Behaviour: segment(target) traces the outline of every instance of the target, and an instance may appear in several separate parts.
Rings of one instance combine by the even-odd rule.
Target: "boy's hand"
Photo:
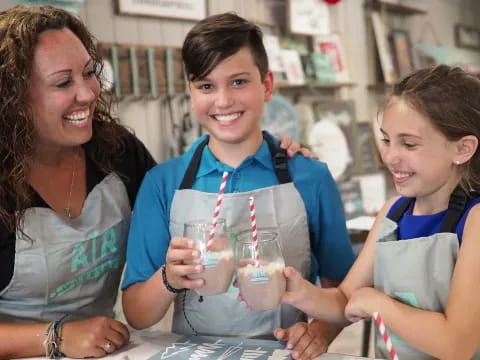
[[[293,141],[290,137],[286,136],[282,137],[280,137],[276,138],[280,141],[280,147],[287,150],[287,156],[292,158],[295,154],[300,153],[305,157],[309,158],[313,157],[311,152],[308,148],[302,147],[301,146],[299,142]]]
[[[328,340],[324,337],[322,333],[317,332],[315,327],[313,324],[308,324],[305,322],[300,322],[287,329],[278,328],[274,330],[274,335],[278,340],[287,342],[286,348],[291,350],[291,357],[296,360],[310,360],[323,353],[328,350]]]
[[[201,260],[201,255],[199,250],[195,248],[195,244],[192,239],[181,237],[172,237],[167,253],[166,260],[165,269],[168,281],[172,287],[179,289],[184,288],[191,289],[200,287],[204,285],[204,280],[200,278],[198,279],[190,279],[185,275],[192,274],[201,273],[204,269],[200,262]]]

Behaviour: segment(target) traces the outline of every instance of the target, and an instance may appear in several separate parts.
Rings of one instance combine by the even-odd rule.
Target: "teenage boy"
[[[127,254],[127,266],[123,287],[123,305],[128,322],[136,328],[147,328],[162,319],[171,303],[175,301],[173,332],[188,334],[195,330],[204,335],[258,337],[275,335],[287,342],[294,358],[309,359],[324,351],[339,330],[318,322],[305,324],[301,313],[286,305],[264,312],[246,312],[244,304],[237,301],[238,291],[233,288],[225,294],[205,297],[202,303],[192,290],[176,297],[178,289],[192,289],[202,286],[204,279],[189,280],[185,275],[203,272],[202,265],[186,265],[185,261],[199,258],[199,252],[194,250],[192,240],[182,237],[185,223],[192,220],[209,218],[213,211],[223,171],[229,172],[221,213],[230,231],[236,232],[249,229],[248,197],[255,196],[258,227],[277,228],[286,264],[293,266],[314,283],[319,276],[324,287],[337,285],[347,273],[354,259],[346,228],[341,201],[335,184],[325,164],[299,155],[289,159],[278,149],[276,139],[260,129],[260,120],[265,102],[270,99],[274,86],[273,74],[269,69],[261,31],[257,26],[231,13],[209,16],[195,25],[187,35],[182,48],[182,55],[188,79],[193,110],[196,118],[209,134],[200,138],[186,154],[156,166],[145,177],[137,198],[130,231]]]

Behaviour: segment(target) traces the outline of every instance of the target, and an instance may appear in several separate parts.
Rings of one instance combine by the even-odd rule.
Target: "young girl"
[[[287,268],[288,290],[282,301],[295,306],[315,318],[337,323],[353,322],[371,317],[375,311],[381,315],[400,359],[461,359],[480,358],[480,236],[480,196],[480,157],[478,149],[480,134],[480,80],[458,68],[441,65],[434,68],[421,70],[410,75],[394,87],[393,95],[386,106],[381,127],[383,142],[381,153],[382,159],[392,174],[396,189],[401,196],[388,201],[377,217],[363,250],[344,281],[335,289],[319,289],[302,279],[293,268]],[[388,353],[377,333],[376,356],[388,358]],[[279,339],[284,336],[284,331],[280,330],[276,334]]]

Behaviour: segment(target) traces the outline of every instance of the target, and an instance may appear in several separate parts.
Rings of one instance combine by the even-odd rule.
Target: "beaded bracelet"
[[[47,328],[46,333],[46,337],[44,342],[45,354],[47,359],[60,359],[63,355],[60,350],[62,329],[63,321],[66,316],[63,316],[62,318],[56,321],[50,322]]]
[[[168,282],[166,274],[166,268],[164,264],[162,267],[162,277],[163,283],[168,291],[169,291],[175,294],[181,293],[185,291],[187,289],[183,288],[180,289],[172,287],[170,283]]]

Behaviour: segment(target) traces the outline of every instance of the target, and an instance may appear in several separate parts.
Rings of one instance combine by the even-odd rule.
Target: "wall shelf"
[[[392,3],[380,0],[368,0],[366,3],[367,7],[376,10],[380,10],[380,11],[384,10],[389,12],[396,13],[402,15],[407,15],[426,14],[427,12],[426,10],[421,8],[410,5],[406,5],[401,3]]]
[[[279,90],[299,90],[320,89],[336,89],[344,87],[349,87],[357,85],[352,82],[327,83],[322,83],[313,82],[300,85],[293,85],[285,83],[277,83],[275,87]]]

